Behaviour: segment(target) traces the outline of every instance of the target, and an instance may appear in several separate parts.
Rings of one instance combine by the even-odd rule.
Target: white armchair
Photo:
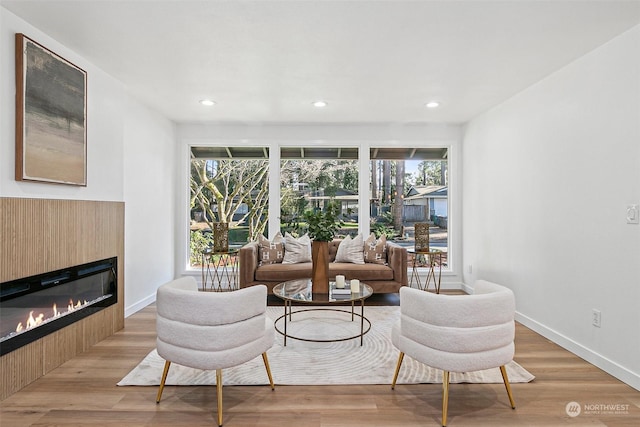
[[[267,288],[263,284],[231,292],[199,292],[194,277],[184,277],[162,285],[157,292],[157,350],[159,355],[166,360],[156,403],[160,401],[171,362],[188,367],[205,370],[216,370],[218,414],[218,424],[222,427],[222,369],[239,365],[253,359],[261,353],[272,390],[274,386],[266,352],[274,343],[274,331],[273,322],[266,317]]]
[[[511,407],[516,409],[504,364],[513,360],[515,327],[514,321],[515,309],[515,299],[511,290],[491,282],[479,280],[474,284],[474,295],[450,295],[436,294],[406,287],[400,289],[401,318],[392,331],[392,342],[399,349],[400,353],[392,383],[394,389],[403,359],[405,354],[426,365],[443,370],[442,426],[446,426],[447,418],[449,379],[449,372],[469,372],[499,367],[508,394]]]

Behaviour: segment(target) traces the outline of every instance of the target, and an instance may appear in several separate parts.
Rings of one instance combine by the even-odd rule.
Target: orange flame
[[[21,322],[19,322],[16,328],[16,332],[21,332],[32,328],[44,323],[44,315],[45,314],[41,313],[34,317],[34,311],[30,311],[29,315],[26,321],[26,325]],[[83,304],[79,299],[75,305],[73,301],[74,300],[70,299],[67,309],[69,313],[70,312],[82,307],[83,305],[87,305],[87,301],[85,299]],[[53,314],[53,318],[57,317],[63,314],[62,312],[58,311],[56,302],[54,303],[52,308]]]
[[[33,311],[30,311],[29,317],[26,324],[26,329],[29,329],[39,325],[43,322],[44,318],[44,314],[40,313],[35,319],[33,316]]]

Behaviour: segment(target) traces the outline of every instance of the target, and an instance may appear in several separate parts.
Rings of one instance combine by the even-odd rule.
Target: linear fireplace
[[[117,303],[117,258],[114,257],[38,275],[0,283],[0,355],[4,355],[105,308]]]

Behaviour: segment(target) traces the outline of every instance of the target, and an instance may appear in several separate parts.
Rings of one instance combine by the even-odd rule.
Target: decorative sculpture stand
[[[238,289],[238,249],[229,249],[228,228],[228,223],[217,222],[213,224],[213,244],[211,248],[205,249],[202,253],[202,282],[203,290],[220,291],[232,291]],[[209,282],[211,289],[206,289]],[[228,285],[228,287],[223,287],[223,285]]]
[[[432,251],[430,249],[429,223],[416,223],[414,236],[415,240],[415,251],[408,250],[408,252],[413,254],[411,279],[410,286],[415,282],[419,289],[427,291],[433,281],[435,292],[439,294],[441,282],[442,262],[442,252]],[[427,275],[423,284],[421,281],[418,272],[419,262],[419,258],[422,258],[427,268]],[[436,265],[438,268],[438,273],[436,276]]]

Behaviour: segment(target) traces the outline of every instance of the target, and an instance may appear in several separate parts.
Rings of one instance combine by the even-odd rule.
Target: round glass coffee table
[[[310,279],[302,279],[283,282],[276,285],[273,289],[273,294],[284,300],[284,314],[274,321],[275,330],[284,337],[284,345],[286,346],[287,338],[303,341],[314,342],[337,342],[360,338],[360,345],[363,346],[363,337],[371,328],[371,322],[364,315],[364,301],[374,293],[368,284],[360,283],[359,292],[350,293],[348,285],[345,289],[336,289],[335,282],[329,282],[329,293],[312,293],[312,283]],[[331,307],[346,303],[350,303],[351,322],[356,317],[360,317],[360,333],[343,338],[327,339],[313,339],[287,334],[287,323],[292,320],[292,314],[311,311],[333,311],[347,313],[350,311]],[[303,305],[321,305],[330,307],[317,308],[309,308],[292,311],[292,303]],[[355,304],[359,300],[361,309],[359,314],[355,312]],[[284,319],[284,326],[282,331],[278,326],[278,321]]]

